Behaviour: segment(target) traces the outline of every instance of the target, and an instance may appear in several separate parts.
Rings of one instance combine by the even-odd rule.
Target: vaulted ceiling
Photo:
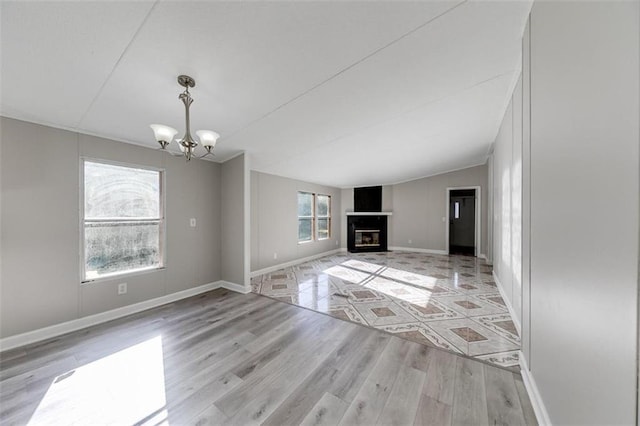
[[[163,123],[184,132],[184,111],[177,97],[182,90],[175,80],[180,73],[196,78],[191,111],[192,130],[211,129],[222,135],[216,147],[216,161],[223,161],[242,151],[249,152],[253,170],[341,187],[399,182],[483,163],[494,140],[519,68],[522,33],[531,4],[527,1],[468,1],[378,2],[261,2],[147,1],[47,2],[1,1],[1,115],[157,148],[149,123]]]

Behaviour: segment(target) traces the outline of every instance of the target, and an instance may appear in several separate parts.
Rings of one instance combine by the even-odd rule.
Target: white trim
[[[102,282],[106,281],[110,281],[125,280],[129,277],[131,277],[153,273],[162,272],[166,270],[166,265],[161,267],[150,267],[133,270],[112,273],[103,275],[98,277],[83,281],[80,281],[80,287],[88,286]],[[84,259],[81,260],[84,262]]]
[[[446,250],[428,249],[409,247],[404,247],[392,246],[387,248],[391,251],[405,251],[423,253],[434,254],[447,255],[448,253]]]
[[[492,263],[494,246],[494,214],[493,210],[494,206],[494,189],[493,185],[494,179],[494,172],[493,168],[494,164],[493,149],[493,145],[492,143],[491,153],[488,158],[487,163],[488,180],[487,187],[487,216],[486,220],[487,232],[487,258],[486,256],[487,263]]]
[[[106,322],[172,302],[190,297],[222,287],[232,291],[244,293],[244,290],[240,290],[243,286],[223,281],[218,281],[148,300],[88,316],[61,323],[16,335],[7,337],[0,339],[0,351],[4,351],[33,343]]]
[[[487,161],[487,155],[483,155],[483,160],[479,162],[474,162],[468,165],[462,167],[444,170],[429,174],[414,177],[397,181],[379,182],[368,182],[366,186],[391,186],[409,182],[411,182],[427,178],[446,174],[471,168],[478,167],[485,165]],[[343,190],[351,190],[355,187],[350,185],[344,186],[335,186],[332,184],[328,184],[325,182],[315,181],[305,181],[305,183],[324,186],[328,186]],[[259,168],[254,168],[253,171],[264,174],[292,179],[291,177],[275,173],[272,171]]]
[[[217,163],[222,164],[226,162],[234,159],[239,156],[243,154],[246,154],[246,151],[242,150],[243,151],[238,152],[223,160],[216,161],[214,162],[219,162]]]
[[[293,260],[251,272],[251,277],[253,277],[272,272],[285,268],[306,262],[337,253],[347,251],[343,248],[338,248],[340,249],[335,249],[310,256]]]
[[[88,136],[131,145],[141,148],[145,148],[157,152],[161,152],[157,145],[149,143],[143,143],[135,140],[119,138],[119,137],[91,131],[86,129],[81,129],[40,120],[29,118],[21,118],[3,111],[0,111],[0,116],[9,119],[57,129],[80,135]],[[241,151],[240,153],[234,154],[233,157],[216,159],[216,157],[203,157],[202,160],[221,164],[243,153]],[[165,154],[183,154],[179,151],[171,150],[167,149]],[[153,141],[153,137],[148,140]]]
[[[379,212],[360,212],[349,211],[345,212],[346,216],[391,216],[393,213],[389,211]]]
[[[245,152],[243,159],[244,184],[243,187],[244,194],[243,203],[244,210],[243,225],[244,230],[243,237],[244,250],[243,257],[243,281],[244,288],[242,291],[236,290],[245,294],[251,291],[250,274],[251,252],[251,189],[250,184],[251,180],[250,163],[249,154]]]
[[[492,270],[492,275],[493,277],[499,292],[502,298],[506,305],[506,306],[520,336],[522,335],[521,330],[521,325],[520,318],[516,314],[514,310],[510,300],[506,296],[506,294],[503,286],[495,272],[495,270]]]
[[[166,215],[166,168],[101,158],[91,156],[79,155],[79,230],[79,257],[80,281],[81,285],[106,280],[118,279],[142,273],[154,272],[160,270],[165,269],[167,264]],[[145,170],[158,173],[159,183],[159,210],[160,216],[157,218],[145,218],[144,220],[158,221],[159,237],[160,263],[151,267],[135,270],[118,271],[113,273],[93,278],[87,278],[86,273],[85,245],[86,241],[86,226],[87,220],[85,217],[85,193],[86,191],[85,174],[86,163],[91,163],[117,167],[132,170]],[[127,218],[127,221],[136,222],[136,218]],[[97,222],[106,220],[93,219],[90,221]]]
[[[519,360],[523,382],[529,396],[538,424],[542,426],[551,426],[552,424],[549,416],[532,374],[529,369],[523,353],[519,350]]]
[[[465,170],[471,168],[482,166],[486,164],[487,159],[485,158],[482,162],[476,163],[475,162],[463,167],[445,170],[437,172],[431,174],[423,175],[402,180],[384,183],[376,183],[378,184],[370,183],[367,185],[371,186],[391,186],[423,179],[431,177],[438,176],[458,171]],[[353,187],[346,186],[348,187],[338,187],[341,189],[353,189]]]
[[[447,255],[448,254],[447,250],[427,249],[410,247],[391,246],[387,248],[391,251],[405,251],[422,253]],[[486,260],[487,258],[485,254],[480,254],[476,257]]]
[[[251,292],[251,288],[250,287],[248,288],[244,285],[239,284],[230,282],[228,281],[220,280],[222,281],[217,281],[219,282],[221,287],[229,290],[232,291],[243,294],[247,294]]]
[[[462,186],[458,187],[446,187],[446,200],[445,207],[446,205],[445,226],[445,245],[447,254],[449,254],[449,216],[450,194],[451,190],[459,190],[472,189],[476,190],[475,199],[475,226],[474,249],[474,255],[477,256],[481,248],[481,224],[482,226],[481,217],[481,200],[482,196],[481,191],[481,186]]]

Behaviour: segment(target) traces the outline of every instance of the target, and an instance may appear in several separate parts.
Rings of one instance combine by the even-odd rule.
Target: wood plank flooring
[[[243,295],[220,289],[53,339],[0,354],[0,424],[90,424],[305,425],[364,425],[535,424],[535,417],[519,374],[396,337],[383,332],[253,294]]]

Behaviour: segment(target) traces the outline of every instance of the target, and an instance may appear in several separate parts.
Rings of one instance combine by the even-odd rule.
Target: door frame
[[[482,254],[480,253],[481,241],[481,186],[461,186],[457,187],[446,187],[446,200],[445,204],[446,208],[445,223],[445,242],[446,246],[445,250],[448,255],[450,248],[449,241],[450,225],[449,221],[450,211],[450,192],[454,190],[467,190],[472,189],[476,190],[475,211],[475,225],[474,248],[474,255],[479,258]]]

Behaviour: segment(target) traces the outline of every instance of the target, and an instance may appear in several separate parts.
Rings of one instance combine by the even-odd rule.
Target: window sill
[[[312,243],[315,241],[313,240],[308,240],[306,241],[298,241],[298,245],[302,245]]]
[[[167,268],[163,266],[161,267],[156,267],[144,269],[134,270],[129,272],[115,273],[91,279],[81,281],[81,286],[90,285],[96,283],[125,279],[125,278],[163,271]]]

